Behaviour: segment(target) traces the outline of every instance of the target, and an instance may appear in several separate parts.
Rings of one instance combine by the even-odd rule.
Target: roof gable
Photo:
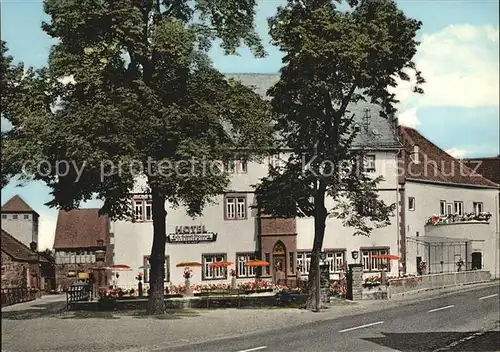
[[[4,213],[34,213],[38,215],[38,213],[31,208],[19,195],[15,195],[4,204],[1,208],[1,212]]]
[[[75,248],[83,248],[98,247],[98,240],[103,240],[104,244],[109,243],[109,229],[110,223],[108,215],[99,216],[99,209],[95,208],[87,209],[76,209],[69,211],[59,210],[55,234],[54,245],[54,249]]]
[[[405,177],[408,179],[431,182],[445,183],[458,185],[493,188],[499,188],[500,186],[471,169],[459,160],[451,156],[422,135],[415,129],[403,126],[399,126],[399,131],[404,147],[404,152],[402,158],[404,167]],[[418,154],[414,153],[414,146],[418,146]],[[417,157],[418,156],[418,163],[415,162]]]
[[[47,260],[43,257],[38,256],[38,254],[26,246],[14,237],[2,229],[1,232],[1,250],[7,254],[14,259],[20,261],[41,261],[46,262]]]

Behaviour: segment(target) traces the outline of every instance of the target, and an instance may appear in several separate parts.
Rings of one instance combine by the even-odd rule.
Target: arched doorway
[[[272,262],[273,268],[273,280],[275,284],[286,284],[286,267],[287,269],[286,262],[286,248],[283,242],[277,241],[273,248],[273,264]]]

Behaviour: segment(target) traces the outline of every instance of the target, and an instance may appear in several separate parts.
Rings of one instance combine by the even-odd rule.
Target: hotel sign
[[[196,226],[175,226],[175,233],[167,234],[167,242],[174,244],[178,243],[187,244],[196,244],[202,242],[212,242],[216,241],[217,233],[207,232],[204,225],[198,225]]]

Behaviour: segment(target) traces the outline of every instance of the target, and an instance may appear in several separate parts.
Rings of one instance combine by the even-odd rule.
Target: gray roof
[[[389,119],[385,119],[379,115],[380,107],[366,102],[360,102],[356,104],[352,104],[348,107],[348,111],[355,114],[355,120],[359,125],[361,129],[354,142],[354,147],[361,147],[370,149],[401,148],[402,145],[398,138],[395,128],[395,123]],[[257,93],[266,99],[269,99],[266,93],[280,78],[280,74],[258,74],[252,73],[240,74],[235,74],[227,73],[226,77],[238,80],[245,85],[253,87]]]

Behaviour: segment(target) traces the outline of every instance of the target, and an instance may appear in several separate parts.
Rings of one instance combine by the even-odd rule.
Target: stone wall
[[[96,281],[95,283],[100,287],[107,286],[107,280],[111,277],[109,273],[102,273],[105,275],[97,275],[97,272],[103,272],[106,270],[95,270],[95,268],[100,267],[105,267],[104,262],[96,262],[98,263],[68,264],[56,264],[55,268],[56,276],[56,283],[58,291],[62,291],[66,289],[78,279],[78,273],[84,272],[89,273],[93,273],[95,277]],[[74,273],[74,275],[70,275],[70,273]]]
[[[348,286],[348,298],[352,300],[363,300],[363,269],[361,264],[349,264]]]
[[[330,280],[329,265],[327,264],[321,264],[320,267],[320,292],[321,302],[324,303],[330,303]]]
[[[2,265],[1,284],[2,288],[21,287],[33,287],[38,289],[42,289],[41,284],[39,267],[38,263],[30,263],[17,261],[13,260],[10,256],[3,252],[1,254],[1,267]],[[27,270],[23,274],[23,268]]]

